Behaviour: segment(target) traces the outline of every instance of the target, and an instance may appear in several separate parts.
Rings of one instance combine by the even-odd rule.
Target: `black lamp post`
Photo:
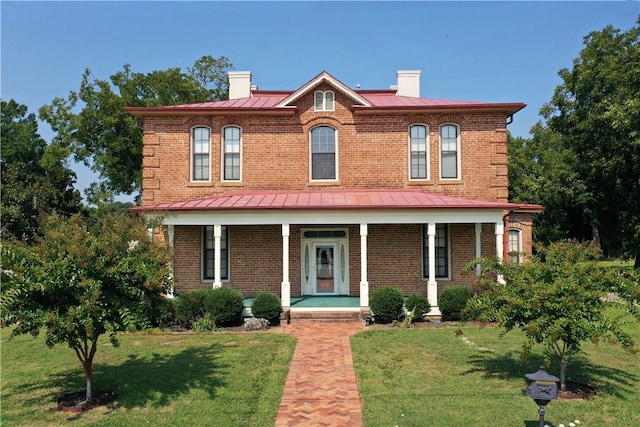
[[[540,415],[539,427],[544,427],[545,406],[552,400],[558,399],[558,384],[559,378],[556,377],[547,373],[543,365],[537,372],[525,375],[528,384],[527,393],[529,397],[533,398],[535,402],[539,405],[539,417]]]

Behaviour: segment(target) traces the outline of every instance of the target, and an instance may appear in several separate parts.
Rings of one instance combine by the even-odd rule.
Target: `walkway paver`
[[[351,335],[364,329],[361,323],[305,323],[301,322],[285,326],[284,330],[298,338],[285,386],[276,421],[276,427],[301,426],[359,427],[363,425],[360,400],[358,392],[349,339]]]

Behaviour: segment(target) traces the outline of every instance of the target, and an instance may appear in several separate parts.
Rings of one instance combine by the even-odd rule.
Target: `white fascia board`
[[[150,217],[160,217],[164,225],[209,225],[213,224],[234,225],[310,224],[325,225],[368,223],[375,224],[425,223],[503,223],[503,210],[472,209],[466,210],[455,209],[419,210],[409,210],[252,210],[235,211],[231,210],[217,211],[186,211],[161,214],[149,214]]]
[[[367,100],[326,72],[322,72],[320,75],[308,82],[278,104],[278,107],[285,107],[307,93],[312,88],[319,84],[321,82],[325,81],[355,101],[366,107],[370,107],[372,105]]]

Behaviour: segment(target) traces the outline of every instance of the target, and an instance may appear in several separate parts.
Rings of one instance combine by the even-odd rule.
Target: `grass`
[[[499,328],[461,327],[462,335],[455,335],[456,328],[443,326],[438,328],[392,329],[374,329],[353,336],[351,340],[354,362],[363,409],[363,418],[366,426],[416,426],[435,425],[439,427],[482,426],[515,426],[538,427],[538,406],[526,395],[524,375],[537,371],[543,361],[541,352],[536,350],[527,361],[520,358],[523,335],[517,330],[502,336]],[[568,379],[598,386],[599,393],[591,400],[560,400],[551,402],[547,408],[545,420],[549,426],[568,425],[577,418],[584,427],[640,426],[640,354],[631,354],[618,346],[587,343],[584,347],[585,353],[568,365]],[[640,329],[630,323],[636,342],[640,343]],[[558,376],[557,364],[548,368],[551,374]]]
[[[81,366],[73,351],[63,346],[47,349],[43,337],[20,336],[1,343],[2,370],[1,387],[2,392],[0,424],[10,426],[49,426],[66,425],[91,426],[208,425],[243,426],[273,426],[295,344],[294,337],[275,333],[216,333],[206,334],[184,333],[119,334],[121,345],[117,349],[110,346],[106,337],[101,341],[94,363],[94,389],[115,391],[119,398],[112,406],[99,408],[80,414],[63,413],[56,410],[55,400],[63,394],[86,389]],[[5,328],[2,332],[3,340],[10,334]]]

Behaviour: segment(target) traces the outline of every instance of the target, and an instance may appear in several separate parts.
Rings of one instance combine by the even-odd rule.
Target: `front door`
[[[319,295],[337,295],[335,275],[336,265],[334,256],[336,244],[320,243],[314,244],[315,260],[315,279],[314,294]]]

